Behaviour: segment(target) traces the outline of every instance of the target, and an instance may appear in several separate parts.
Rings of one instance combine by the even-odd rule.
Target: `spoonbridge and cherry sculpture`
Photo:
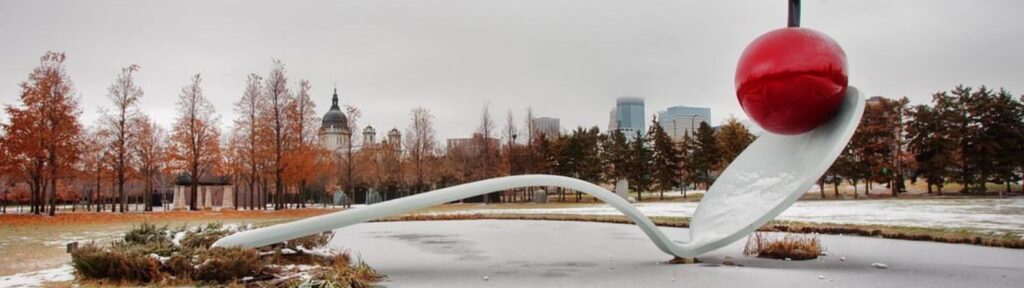
[[[802,196],[824,173],[840,154],[853,135],[864,111],[865,99],[861,92],[847,84],[846,56],[840,46],[825,34],[798,26],[799,1],[790,0],[790,27],[775,30],[760,36],[747,47],[740,58],[735,79],[738,100],[746,113],[766,130],[729,165],[704,195],[690,222],[689,238],[672,241],[654,223],[626,200],[604,188],[579,179],[552,175],[522,175],[494,178],[441,189],[366,206],[238,233],[221,239],[215,243],[215,247],[259,247],[309,235],[493,192],[525,187],[556,186],[589,194],[620,211],[643,231],[662,252],[680,257],[693,257],[727,245],[742,238],[780,214]]]

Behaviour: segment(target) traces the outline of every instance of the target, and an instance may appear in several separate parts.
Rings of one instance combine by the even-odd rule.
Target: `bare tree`
[[[480,124],[477,129],[478,137],[474,137],[477,142],[476,146],[478,155],[477,167],[479,167],[480,177],[477,179],[486,179],[496,176],[496,166],[494,154],[497,147],[492,147],[492,134],[494,133],[495,125],[493,117],[490,112],[490,103],[484,105],[481,113]],[[489,194],[485,198],[485,202],[490,203],[494,194]]]
[[[179,116],[176,121],[171,139],[173,151],[171,154],[179,169],[189,171],[191,178],[190,201],[190,210],[197,210],[197,199],[198,183],[201,177],[212,170],[220,157],[220,145],[219,140],[220,132],[217,126],[218,119],[213,106],[203,94],[200,75],[196,74],[192,79],[191,83],[183,88],[177,104]]]
[[[258,119],[262,106],[263,98],[259,96],[262,91],[262,77],[252,72],[248,77],[245,91],[239,101],[235,103],[235,113],[239,115],[235,122],[235,133],[239,134],[239,141],[240,155],[244,160],[247,169],[242,178],[246,180],[249,194],[249,210],[255,209],[257,204],[264,204],[261,209],[265,209],[265,205],[262,201],[264,197],[259,197],[259,201],[257,201],[256,188],[257,190],[256,181],[259,176],[260,160],[260,156],[258,153]]]
[[[294,166],[292,172],[299,184],[299,189],[298,206],[305,209],[305,203],[304,194],[307,184],[313,177],[315,170],[316,150],[314,147],[317,135],[317,128],[316,123],[321,121],[315,112],[315,106],[309,94],[311,86],[308,80],[301,80],[293,102],[290,115],[296,147],[291,158]]]
[[[355,171],[354,147],[358,136],[358,119],[361,115],[361,110],[353,106],[345,105],[345,113],[346,115],[349,133],[344,135],[347,139],[347,144],[345,148],[346,152],[345,153],[344,166],[346,194],[348,195],[345,207],[349,207],[353,200],[355,195],[354,192]]]
[[[433,127],[433,116],[428,108],[420,107],[416,107],[411,110],[410,115],[412,121],[406,131],[406,136],[404,140],[404,145],[409,154],[409,158],[413,166],[415,177],[413,190],[416,192],[422,192],[425,185],[425,175],[427,162],[433,154],[436,148],[436,140],[435,131]]]
[[[140,66],[133,64],[123,68],[115,82],[108,89],[108,98],[114,103],[114,114],[104,113],[104,122],[106,127],[112,134],[114,158],[113,167],[116,179],[117,191],[119,205],[118,210],[122,213],[126,212],[127,202],[127,196],[124,190],[128,171],[134,155],[130,150],[134,125],[131,124],[139,114],[136,106],[143,94],[143,90],[134,83],[134,72],[138,71]]]
[[[143,203],[144,201],[144,211],[152,211],[152,195],[155,188],[154,183],[155,179],[163,168],[163,162],[167,139],[166,132],[157,124],[153,122],[146,116],[136,118],[133,138],[134,145],[133,145],[136,163],[144,182]]]
[[[274,59],[274,65],[265,81],[263,97],[265,105],[261,112],[261,120],[266,124],[269,149],[272,173],[274,180],[274,210],[284,209],[283,195],[284,191],[283,174],[286,168],[284,158],[289,145],[289,133],[286,110],[293,100],[287,85],[287,78],[285,74],[284,64],[280,60]]]

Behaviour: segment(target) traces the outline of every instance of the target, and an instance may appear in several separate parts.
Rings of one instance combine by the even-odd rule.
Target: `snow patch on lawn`
[[[72,266],[68,265],[63,266],[58,268],[22,273],[6,276],[0,276],[0,287],[41,287],[48,282],[64,282],[74,280],[75,278],[73,274],[74,270]]]

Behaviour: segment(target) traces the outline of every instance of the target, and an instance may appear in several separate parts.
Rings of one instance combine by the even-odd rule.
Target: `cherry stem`
[[[800,27],[800,0],[789,0],[788,27]]]

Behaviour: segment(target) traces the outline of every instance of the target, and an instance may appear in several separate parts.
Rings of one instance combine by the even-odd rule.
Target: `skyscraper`
[[[537,135],[545,135],[549,140],[553,137],[557,137],[560,133],[560,122],[559,118],[543,117],[539,117],[532,120],[532,124],[536,130]]]
[[[646,133],[645,124],[645,116],[644,99],[637,97],[621,97],[617,99],[615,107],[610,114],[610,125],[609,130],[619,130],[629,140],[634,140],[638,132],[642,135]]]
[[[699,127],[701,122],[710,124],[710,119],[711,113],[709,108],[701,107],[674,106],[662,111],[658,111],[658,122],[670,137],[675,141],[681,141],[686,133],[692,133]]]

